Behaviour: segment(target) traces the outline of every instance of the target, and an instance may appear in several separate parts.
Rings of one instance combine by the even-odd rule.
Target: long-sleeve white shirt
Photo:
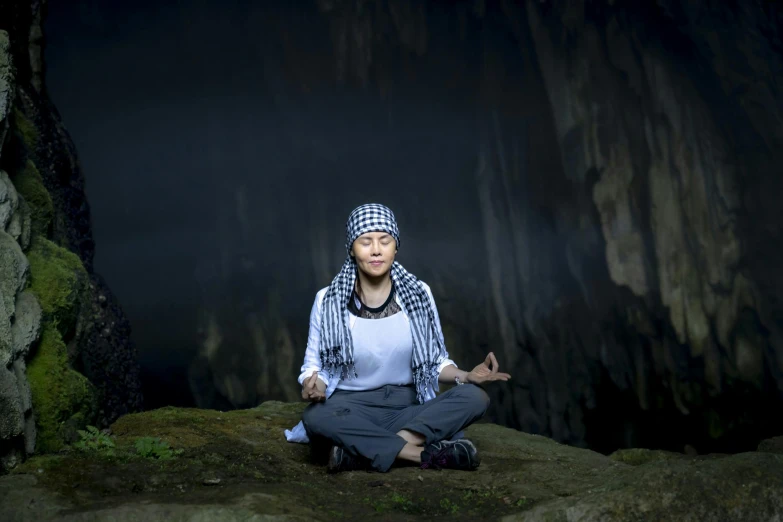
[[[322,371],[320,356],[320,333],[323,302],[327,287],[317,293],[310,317],[310,326],[308,340],[304,360],[298,380],[300,385],[314,373],[318,371],[319,377],[326,385],[326,394],[327,400],[342,381],[335,377],[330,378],[328,374]],[[371,382],[380,386],[386,384],[404,382],[410,379],[410,365],[403,366],[390,364],[382,366],[373,376]],[[286,430],[286,437],[289,442],[309,442],[301,421],[293,430]],[[432,293],[428,285],[422,283],[428,295],[432,305],[437,334],[443,342],[443,335],[438,313]],[[456,366],[446,352],[438,363],[438,373],[451,364]],[[431,400],[439,390],[437,379],[425,392],[425,400]],[[353,330],[358,318],[354,314],[349,314],[349,327]],[[398,302],[405,320],[405,324],[409,326],[409,318],[402,302]],[[354,351],[355,360],[361,357],[361,346],[354,345]],[[352,390],[359,390],[351,385]]]

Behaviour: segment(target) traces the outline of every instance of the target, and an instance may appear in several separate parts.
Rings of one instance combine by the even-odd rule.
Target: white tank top
[[[401,311],[388,317],[380,319],[371,319],[357,318],[351,331],[353,341],[356,378],[341,380],[336,389],[355,391],[376,389],[385,385],[403,385],[412,384],[413,380],[411,365],[413,342],[408,321]]]

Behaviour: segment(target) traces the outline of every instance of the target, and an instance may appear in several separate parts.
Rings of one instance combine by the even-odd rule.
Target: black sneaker
[[[474,444],[469,439],[460,439],[453,441],[441,441],[430,444],[424,450],[421,455],[421,469],[455,469],[471,471],[476,470],[480,464],[480,458]]]
[[[359,456],[353,456],[340,446],[333,445],[329,453],[329,458],[327,468],[327,473],[336,473],[346,471],[365,470],[369,471],[371,468],[369,459]]]

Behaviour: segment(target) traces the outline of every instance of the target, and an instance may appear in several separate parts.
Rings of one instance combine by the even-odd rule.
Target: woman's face
[[[377,277],[385,275],[389,272],[394,261],[396,252],[396,242],[391,235],[384,232],[369,232],[360,236],[354,241],[351,251],[356,260],[358,267],[367,275],[371,277]]]

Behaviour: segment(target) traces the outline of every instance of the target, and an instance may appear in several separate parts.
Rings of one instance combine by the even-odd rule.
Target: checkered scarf
[[[350,253],[351,245],[360,235],[370,232],[385,232],[392,236],[399,247],[400,243],[398,226],[391,210],[381,204],[366,204],[357,208],[350,214],[346,226],[346,249],[349,254],[341,269],[328,288],[323,301],[320,343],[320,353],[322,368],[332,376],[339,372],[341,379],[349,379],[357,376],[354,363],[353,343],[349,325],[349,313],[347,307],[353,295],[358,266]],[[418,402],[423,403],[426,390],[438,379],[438,363],[445,354],[445,346],[437,333],[434,311],[428,294],[419,280],[412,274],[406,271],[401,264],[395,261],[391,269],[391,278],[401,304],[409,319],[413,341],[413,351],[411,363]]]

